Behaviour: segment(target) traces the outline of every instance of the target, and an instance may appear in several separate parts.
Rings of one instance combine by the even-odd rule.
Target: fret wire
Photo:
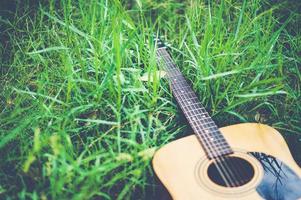
[[[200,107],[196,109],[193,111],[197,111],[200,112],[198,111],[205,113],[207,113],[208,114],[206,109],[204,107]]]
[[[171,79],[174,77],[181,76],[183,75],[179,73],[181,72],[172,71],[168,71],[167,69],[167,76],[170,80]]]
[[[184,105],[186,109],[193,109],[191,110],[196,109],[201,107],[201,105],[199,102],[198,104],[188,105]]]
[[[194,121],[203,122],[201,123],[208,125],[204,128],[211,127],[215,127],[213,126],[217,127],[215,123],[211,120],[204,120],[201,118],[193,117],[188,118],[192,121]]]
[[[173,85],[178,86],[190,86],[187,81],[183,78],[171,78],[171,81]]]
[[[206,131],[208,132],[203,131],[202,133],[202,130],[200,135],[203,137],[209,138],[210,143],[214,145],[215,146],[226,148],[228,147],[228,145],[224,137],[220,134],[215,134],[216,132],[219,133],[219,131]],[[196,126],[198,130],[199,126]]]
[[[166,65],[168,70],[167,73],[167,74],[169,78],[178,77],[184,79],[185,79],[182,74],[176,66],[175,63],[174,63],[169,55],[165,49],[165,52],[163,58],[166,62],[165,65]],[[166,61],[167,60],[169,61]]]
[[[196,99],[182,99],[180,100],[184,105],[182,106],[186,109],[190,109],[188,110],[193,109],[195,109],[196,105],[197,106],[201,107],[200,106],[199,102],[196,102]]]
[[[174,94],[177,96],[179,96],[179,98],[194,99],[192,98],[196,99],[194,98],[198,99],[198,97],[192,93],[190,92],[186,92],[183,90],[177,90],[179,91]]]
[[[166,61],[165,64],[170,65],[168,64],[172,64],[172,66],[174,66],[174,62],[167,56],[165,55],[161,55],[162,58]]]
[[[200,113],[200,111],[196,112],[194,111],[196,110],[188,110],[186,111],[191,118],[194,117],[195,118],[199,118],[200,119],[205,117],[209,119],[210,120],[211,119],[209,115],[209,114],[204,112]]]
[[[192,116],[196,117],[200,117],[204,119],[209,118],[207,119],[211,119],[211,118],[207,112],[205,112],[199,113],[199,112],[195,114],[193,113],[192,112],[193,115]]]
[[[208,136],[204,135],[204,133],[202,133],[200,134],[199,132],[197,133],[200,138],[203,138],[201,139],[208,142],[206,143],[211,145],[209,146],[213,147],[211,148],[219,151],[223,150],[227,150],[228,148],[228,144],[224,138],[218,137],[220,138],[216,137]],[[212,139],[213,137],[213,141]]]
[[[218,127],[212,126],[207,126],[201,125],[203,126],[198,125],[194,125],[202,131],[206,131],[204,132],[209,131],[211,131],[213,134],[213,131]],[[201,121],[196,121],[194,122],[198,123]]]
[[[205,129],[210,131],[209,134],[211,138],[214,137],[215,139],[214,141],[210,141],[212,140],[207,136],[208,134],[204,137],[204,132],[206,132],[202,130],[205,130],[197,124],[193,124],[194,128],[199,132],[197,132],[200,137],[204,140],[208,140],[209,138],[210,145],[213,146],[214,149],[218,149],[219,151],[225,148],[229,149],[225,139],[223,138],[221,134],[217,135],[213,133],[219,132],[216,125],[213,127],[205,127],[207,128]],[[214,130],[210,129],[213,128],[217,129],[217,130],[212,131]],[[220,142],[220,144],[216,144],[216,142]],[[200,127],[201,129],[201,131],[200,131]],[[202,133],[200,135],[200,132]],[[217,139],[218,138],[220,139]]]
[[[197,107],[195,106],[200,106],[200,103],[198,102],[196,103],[184,105],[185,108],[191,108],[192,106]]]
[[[193,122],[200,122],[204,124],[206,123],[206,126],[204,127],[205,129],[218,128],[215,123],[211,121],[209,122],[205,122],[204,120],[193,117],[189,117],[191,118],[187,118],[189,119]],[[213,131],[212,129],[211,131]]]
[[[184,90],[190,89],[190,86],[186,85],[188,86],[186,86],[179,88],[175,88],[174,91],[179,92],[177,91]]]
[[[200,103],[196,101],[198,101],[198,98],[187,98],[183,97],[185,98],[181,97],[179,97],[184,99],[181,99],[181,102],[183,102],[187,104],[188,105],[198,104]]]
[[[184,84],[189,85],[183,76],[177,75],[178,76],[174,76],[170,78],[172,82],[173,82],[177,84]]]
[[[183,97],[192,98],[197,98],[198,100],[198,97],[192,92],[186,92],[183,90],[184,91],[179,91],[176,95]]]
[[[192,121],[195,122],[200,122],[202,123],[198,123],[197,127],[198,126],[200,125],[198,124],[202,124],[202,128],[201,126],[200,128],[208,130],[208,128],[211,132],[218,133],[220,132],[218,128],[214,122],[213,120],[207,121],[202,120],[204,119],[199,119]],[[220,135],[222,136],[221,133]]]
[[[213,146],[217,149],[222,150],[218,148],[220,148],[224,149],[224,148],[227,144],[225,140],[223,139],[218,139],[213,137],[210,137],[210,142],[212,146]],[[211,140],[211,138],[213,138],[213,140]]]
[[[165,56],[161,53],[158,53],[157,51],[157,56],[162,60],[164,60],[164,64],[168,62],[167,60],[169,60],[165,57],[167,56]],[[171,63],[172,63],[172,61],[168,61]],[[162,52],[161,50],[160,52]]]
[[[169,71],[169,75],[178,76],[182,76],[182,73],[176,68],[171,69]]]
[[[197,98],[198,100],[198,97],[191,92],[189,91],[181,90],[179,87],[177,91],[175,94],[176,95],[181,97],[182,98],[186,98],[184,97],[189,98]]]
[[[219,153],[219,147],[217,150],[216,145],[214,147],[207,136],[203,134],[200,134],[200,131],[198,127],[194,126],[192,122],[190,121],[191,126],[194,130],[194,131],[197,135],[198,137],[204,144],[206,148],[205,148],[204,148],[209,156],[210,153],[214,155]],[[214,151],[212,152],[207,152],[207,151],[206,147],[207,149],[208,147],[210,151]],[[218,156],[217,154],[216,156]],[[181,107],[181,104],[180,105]],[[184,113],[185,115],[185,112]]]
[[[172,61],[173,60],[167,61],[165,60],[169,58],[167,58],[164,56],[160,55],[161,57],[165,62],[164,65],[165,63],[165,67],[167,71],[167,75],[170,77],[172,75],[176,72],[177,75],[181,75],[181,72],[177,69],[175,65]]]
[[[164,51],[160,51],[160,55],[162,59],[163,58],[165,60],[165,64],[169,67],[170,65],[168,64],[172,64],[172,67],[175,69],[177,69],[174,63],[166,50],[164,48]]]
[[[184,104],[183,106],[188,109],[190,110],[191,108],[194,109],[192,106],[197,106],[197,105],[201,106],[199,102],[198,103],[198,98],[196,97],[189,97],[182,95],[176,95],[180,98],[178,98],[180,102]]]
[[[214,122],[211,118],[207,117],[206,120],[198,118],[194,121],[190,120],[190,115],[188,115],[192,113],[185,111],[188,109],[183,109],[184,113],[191,124],[193,129],[195,129],[197,134],[203,142],[207,143],[207,148],[214,150],[217,148],[219,149],[223,147],[228,146],[225,139],[222,135],[217,135],[218,129]],[[174,79],[174,85],[176,84],[175,90],[174,94],[181,104],[183,108],[183,103],[189,99],[182,91],[182,95],[177,95],[179,90],[184,90],[191,89],[180,72],[176,67],[176,65],[172,61],[166,50],[164,49],[163,53],[160,49],[161,54],[161,58],[165,61],[165,65],[168,71],[167,72],[170,78]],[[209,116],[205,109],[202,108],[200,102],[195,104],[190,104],[184,107],[191,108],[189,109],[194,111],[192,112],[195,116],[202,115]],[[213,152],[209,150],[208,154],[218,154],[221,150]],[[192,123],[194,122],[203,122],[206,126]],[[227,152],[230,151],[231,153],[231,148],[229,151],[228,147],[225,151],[223,148],[222,150]],[[218,141],[222,143],[215,143],[212,141]],[[175,76],[173,77],[173,72],[176,72]],[[213,136],[214,140],[210,141]],[[193,91],[189,93],[194,94]],[[217,129],[217,130],[213,131],[212,129]],[[196,97],[192,99],[198,99]],[[214,126],[208,126],[209,124]],[[205,130],[207,131],[205,135]],[[200,132],[203,133],[204,134],[200,134]],[[210,146],[208,145],[210,142]],[[193,106],[192,109],[191,105]],[[210,136],[211,138],[207,137]],[[201,111],[201,115],[200,112],[198,112]]]
[[[171,78],[171,81],[174,85],[178,86],[182,86],[180,85],[186,86],[186,85],[190,87],[190,86],[187,81],[183,78]]]
[[[173,87],[174,85],[174,87],[177,86],[177,88],[182,87],[180,86],[184,87],[188,87],[190,88],[186,90],[191,90],[191,88],[187,81],[183,79],[182,80],[178,78],[179,79],[171,79],[170,81]]]
[[[200,123],[196,123],[200,121],[192,121],[193,125],[197,127],[198,128],[200,128],[200,130],[206,132],[206,133],[209,132],[213,134],[218,133],[219,133],[218,127],[215,125],[206,127],[200,126]]]
[[[172,85],[173,88],[181,89],[183,87],[190,87],[190,85],[186,82],[180,80],[174,79],[170,81]]]
[[[199,130],[203,133],[201,134],[206,134],[211,137],[217,138],[218,139],[222,139],[220,140],[225,139],[221,136],[219,135],[221,134],[215,134],[220,132],[218,131],[216,131],[208,129],[203,129],[202,127],[195,125],[194,126]]]
[[[224,141],[223,143],[219,142],[220,143],[215,143],[211,141],[210,140],[207,136],[203,136],[205,135],[198,133],[200,132],[196,132],[197,135],[201,141],[205,142],[205,143],[207,146],[208,147],[214,151],[217,151],[218,153],[226,151],[226,152],[230,152],[233,151],[229,148],[226,147],[228,146],[225,140],[222,141]]]
[[[189,90],[190,88],[191,87],[187,84],[188,85],[184,84],[186,85],[182,84],[181,85],[179,84],[174,84],[171,86],[173,90],[174,89],[177,93],[178,92],[181,90]]]
[[[163,53],[163,54],[166,59],[167,60],[173,63],[174,63],[171,57],[167,51],[165,50]]]
[[[204,116],[204,114],[195,114],[197,115],[192,115],[188,117],[194,117],[199,118],[200,117],[202,119],[212,119],[209,117]]]
[[[210,141],[208,137],[203,135],[196,131],[195,130],[196,134],[200,140],[204,143],[207,148],[209,147],[210,153],[209,151],[211,157],[215,157],[219,155],[221,155],[221,153],[226,152],[231,152],[231,149],[227,148],[227,144],[225,143],[222,144],[220,143],[217,144]]]
[[[179,73],[181,72],[175,74],[171,74],[173,75],[169,77],[172,79],[179,78],[186,81],[182,74]],[[173,72],[172,71],[172,73],[173,73]]]
[[[220,149],[220,147],[216,147],[218,146],[214,143],[214,145],[210,138],[207,137],[209,136],[205,136],[204,138],[204,134],[202,134],[201,137],[204,140],[208,140],[209,138],[209,142],[212,147],[213,145],[213,148],[221,150]],[[213,131],[212,128],[216,128],[217,129],[216,125],[215,125],[212,120],[211,125],[213,124],[215,126],[208,126],[208,123],[206,126],[206,130],[210,130],[212,136],[212,132],[213,133],[218,131]],[[201,131],[203,130],[199,131],[199,128],[203,129],[202,127],[198,126],[197,126],[194,124],[193,124],[195,128],[197,131],[197,133],[201,132],[202,133],[205,133]],[[223,141],[223,144],[220,146],[224,148],[225,147],[227,147],[225,141],[226,140],[217,140],[215,139],[215,141]],[[215,135],[214,134],[214,138],[217,138],[219,136]],[[188,120],[189,118],[188,116],[190,115],[187,115]],[[221,138],[220,135],[219,138]]]
[[[167,71],[167,76],[171,77],[174,76],[180,76],[182,75],[180,71],[177,69],[175,64],[171,61],[166,61],[166,58],[163,56],[160,57],[165,61],[164,64]]]
[[[182,75],[178,68],[174,68],[170,70],[172,71],[170,72],[180,72],[181,76]]]
[[[221,149],[216,147],[218,146],[217,145],[213,145],[212,142],[210,142],[209,138],[203,134],[200,134],[200,132],[196,131],[198,129],[195,129],[196,128],[192,126],[192,128],[196,130],[194,130],[194,131],[200,140],[205,143],[205,145],[214,151],[216,152],[212,152],[215,154],[216,153],[220,153],[219,152]],[[218,150],[218,152],[217,151],[215,150]]]
[[[209,131],[207,128],[207,131],[203,130],[201,131],[201,135],[205,136],[209,138],[211,142],[215,142],[216,139],[217,141],[217,139],[221,141],[224,141],[224,138],[218,135],[216,135],[213,131]],[[199,126],[195,126],[195,128],[197,128],[199,131],[198,127],[199,129]],[[212,140],[213,139],[215,140]]]
[[[207,133],[205,136],[204,132],[200,131],[200,126],[195,126],[191,121],[190,123],[195,132],[199,136],[202,141],[206,143],[206,144],[208,148],[210,144],[210,148],[216,151],[217,149],[218,151],[219,153],[221,149],[220,147],[219,147],[211,141],[210,137],[207,136]],[[222,145],[219,146],[223,147],[227,147],[226,145],[222,144]],[[210,131],[211,133],[213,132],[211,131]]]
[[[178,92],[180,93],[175,94],[178,96],[182,98],[185,98],[185,100],[197,99],[198,101],[198,97],[190,93]]]
[[[208,115],[209,117],[209,115],[205,109],[203,108],[198,108],[196,109],[190,110],[191,114],[197,115],[201,113],[202,114]]]

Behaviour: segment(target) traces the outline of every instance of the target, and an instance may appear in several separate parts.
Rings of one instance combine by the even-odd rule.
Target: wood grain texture
[[[202,199],[241,199],[245,200],[250,199],[262,199],[254,189],[246,195],[237,197],[228,197],[220,196],[210,192],[204,188],[200,186],[196,180],[195,173],[195,169],[200,159],[205,157],[205,154],[200,144],[195,135],[191,135],[172,142],[164,146],[155,153],[153,160],[153,166],[157,175],[170,193],[173,199],[187,200]],[[291,154],[285,141],[278,131],[273,128],[266,125],[254,123],[245,123],[219,128],[232,148],[242,150],[248,152],[261,152],[275,157],[281,160],[301,177],[301,170],[295,162]]]

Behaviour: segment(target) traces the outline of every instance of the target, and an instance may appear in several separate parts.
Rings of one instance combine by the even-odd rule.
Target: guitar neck
[[[165,47],[159,47],[156,52],[157,56],[158,63],[163,66],[163,67],[167,73],[167,77],[172,90],[174,96],[189,123],[200,142],[208,158],[210,159],[229,154],[233,153],[231,148],[206,110],[200,102],[197,96],[188,83],[172,59]]]

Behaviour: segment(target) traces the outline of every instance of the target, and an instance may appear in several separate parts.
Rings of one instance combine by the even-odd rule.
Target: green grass
[[[177,138],[188,135],[190,130],[174,100],[166,81],[154,78],[154,82],[143,82],[139,79],[144,73],[158,71],[151,35],[158,32],[170,43],[172,55],[187,79],[191,80],[194,89],[219,126],[223,126],[244,122],[260,121],[278,129],[288,141],[296,158],[300,164],[301,130],[300,118],[301,109],[300,92],[301,80],[300,67],[301,37],[299,24],[301,17],[298,11],[300,3],[291,1],[270,3],[256,0],[240,2],[228,0],[214,1],[157,1],[141,0],[131,1],[103,0],[75,1],[68,0],[56,1],[52,0],[33,4],[16,2],[16,11],[2,10],[3,15],[0,19],[1,38],[0,55],[0,98],[0,198],[29,199],[159,199],[164,193],[151,167],[151,160],[155,149]]]

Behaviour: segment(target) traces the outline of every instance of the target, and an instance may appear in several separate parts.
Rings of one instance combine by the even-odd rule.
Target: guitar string
[[[229,158],[227,157],[222,156],[218,160],[222,161],[227,165],[225,166],[229,165],[229,170],[232,177],[238,178],[237,182],[239,183],[237,184],[244,184],[244,181],[242,177],[238,171],[236,170],[230,170],[233,169],[233,164],[235,163],[231,162],[229,164]],[[212,130],[210,129],[215,128],[219,132],[217,127],[212,119],[210,117],[211,121],[210,123],[214,124],[212,125],[214,126],[204,127],[201,129],[209,129],[212,133]],[[169,63],[173,65],[171,66],[176,69],[175,65],[170,58],[166,63],[169,64]],[[220,137],[223,142],[226,143],[226,146],[229,150],[229,147],[224,138],[225,137]],[[204,122],[208,123],[210,121],[208,120],[203,120],[203,119],[201,120],[204,124]],[[184,79],[183,83],[187,84],[188,83]],[[167,58],[170,57],[169,54],[164,53],[168,56]],[[162,56],[166,58],[166,56],[165,57],[163,52]],[[206,111],[205,113],[209,116],[209,115]],[[237,163],[240,165],[241,165],[241,163]],[[223,145],[219,146],[222,147],[223,147]],[[184,78],[184,77],[182,75],[182,78]],[[221,134],[218,136],[222,136]],[[217,147],[220,149],[218,145]],[[199,104],[196,105],[200,105],[200,102]],[[167,52],[166,49],[165,52]],[[181,95],[180,98],[181,100]],[[201,119],[197,119],[199,120]],[[194,125],[196,125],[195,123]],[[231,166],[232,164],[232,168]],[[179,76],[180,78],[180,75]]]
[[[228,157],[224,156],[226,157],[222,156],[221,156],[217,158],[218,161],[222,161],[222,163],[224,163],[227,168],[227,170],[231,177],[233,178],[236,185],[240,185],[241,182],[240,179],[237,179],[235,173],[236,175],[235,170],[233,171],[231,167],[227,161],[226,158]],[[203,127],[202,123],[200,123],[201,128],[205,129],[204,128],[204,125]]]
[[[225,148],[225,147],[231,152],[233,152],[229,146],[225,143],[227,145],[225,145],[220,147],[218,146],[216,144],[216,147],[218,147],[218,150],[224,150],[220,148]],[[214,123],[213,121],[209,122],[215,126],[209,126],[205,128],[208,129],[211,131],[212,131],[212,128],[216,128],[217,130],[217,126]],[[205,108],[203,112],[202,110],[202,114],[206,116],[210,116],[209,115],[206,111]],[[225,142],[226,142],[224,138],[223,139],[222,135],[219,136],[221,141],[222,139]],[[192,109],[194,108],[190,106],[192,105],[188,105],[185,109],[185,111],[187,111],[187,107],[190,107]],[[183,100],[183,97],[179,96],[180,100]],[[206,122],[208,124],[209,121],[203,121]],[[197,105],[200,105],[199,101]],[[188,116],[188,119],[190,119],[190,116]],[[196,95],[195,98],[197,98]],[[198,124],[194,125],[197,126],[197,125]],[[192,113],[187,113],[190,114]],[[185,98],[184,100],[186,100]],[[191,121],[193,121],[192,119]]]
[[[220,167],[218,162],[215,162],[219,159],[213,159],[213,161],[215,164],[221,176],[223,176],[224,181],[226,184],[227,185],[226,181],[228,178],[228,185],[233,186],[233,184],[237,184],[232,182],[235,182],[231,174],[227,172],[227,168],[226,170],[222,165]],[[215,156],[213,157],[217,157],[217,155],[214,151],[213,146],[210,146],[210,145],[204,137],[207,137],[199,134],[197,126],[194,125],[196,124],[191,124],[194,131],[199,137],[196,137],[200,140],[201,140],[201,143],[205,143],[206,148],[203,149],[209,149],[209,154]],[[184,113],[185,115],[185,111],[183,109]],[[177,100],[178,100],[176,96],[175,96]],[[208,154],[208,150],[207,150],[207,154]],[[224,176],[224,172],[225,172],[225,176]],[[180,106],[181,108],[181,103]],[[201,139],[199,138],[203,138]]]
[[[217,169],[222,177],[223,180],[227,186],[228,187],[233,185],[233,181],[231,177],[225,170],[226,169],[221,169],[218,163],[219,162],[214,162],[216,166]],[[208,150],[207,155],[208,153],[214,156],[216,156],[214,151],[213,148],[201,135],[200,136],[198,130],[193,131],[198,134],[196,135],[199,135],[199,139],[202,140],[204,140],[205,144],[207,145],[209,149],[204,148],[207,152]],[[165,67],[169,68],[171,66],[168,66],[168,62],[166,62],[166,60],[164,56],[163,57],[161,56],[165,62],[167,66]],[[192,126],[192,128],[197,129],[195,126]],[[159,53],[161,52],[159,49]],[[183,104],[179,104],[180,106]],[[176,94],[175,97],[177,98]],[[185,109],[182,110],[185,111]],[[221,167],[223,168],[222,165]]]
[[[243,177],[241,177],[237,170],[232,170],[238,168],[234,166],[233,167],[233,162],[228,162],[229,160],[230,159],[226,156],[220,156],[218,160],[223,162],[227,166],[229,166],[229,172],[232,178],[233,177],[234,177],[235,183],[238,185],[245,183],[243,181]],[[200,123],[200,126],[202,126],[201,124],[202,124],[205,122],[201,120],[202,123]]]
[[[194,121],[194,125],[206,131],[206,130],[210,130],[211,133],[220,133],[218,136],[214,136],[212,137],[214,141],[213,142],[215,146],[216,146],[220,149],[224,146],[225,146],[226,141],[223,137],[219,137],[221,136],[221,134],[219,131],[217,126],[211,121],[206,118],[207,119],[201,118],[197,118],[193,117],[195,121],[192,120],[193,123]],[[233,176],[236,176],[240,179],[238,180],[243,180],[243,179],[240,175],[240,174],[236,172],[236,169],[233,173]],[[229,164],[228,161],[228,157],[221,157],[225,159],[220,159]],[[221,150],[226,152],[230,150]],[[208,132],[209,139],[211,137]],[[216,142],[220,143],[220,145],[218,144],[216,145]],[[232,162],[230,162],[230,165],[232,165]],[[182,99],[186,100],[185,97]],[[200,126],[203,124],[204,124],[204,126]],[[210,124],[209,126],[207,125]],[[207,113],[206,114],[207,116]],[[214,125],[211,125],[212,124]],[[226,146],[227,148],[227,145]],[[231,168],[232,170],[232,167]]]
[[[225,148],[225,147],[229,150],[231,151],[229,152],[233,152],[229,146],[226,142],[226,140],[221,136],[223,135],[219,135],[220,139],[221,140],[227,145],[221,146],[216,145],[216,143],[212,143],[217,147],[218,147],[218,150],[224,150],[220,148],[223,148],[221,147]],[[214,120],[213,122],[212,119],[210,123],[214,125],[212,126],[205,127],[205,131],[207,129],[211,131],[212,132],[213,132],[212,128],[216,128],[214,129],[218,130],[216,124],[215,126]],[[203,112],[202,110],[202,115],[209,116],[206,118],[211,119],[205,109],[204,110]],[[183,100],[183,96],[179,96],[180,100]],[[191,105],[189,105],[186,107],[190,106],[189,107],[192,108],[192,112],[193,111],[193,107],[191,107]],[[210,120],[205,121],[202,122],[206,122],[207,125],[209,121]],[[195,105],[202,105],[198,102],[200,101],[196,101],[199,103]],[[188,119],[190,119],[189,117],[191,116],[188,116]],[[196,95],[195,98],[197,99]],[[184,110],[187,111],[187,109]],[[197,126],[197,124],[194,125]],[[185,100],[186,100],[188,99],[184,99]],[[190,114],[192,113],[187,113]],[[200,106],[199,108],[201,108]],[[192,119],[191,121],[193,121]],[[187,82],[186,83],[187,85]]]
[[[235,180],[229,173],[227,169],[225,169],[223,165],[219,164],[219,162],[215,162],[216,160],[217,159],[213,159],[213,161],[223,180],[227,186],[227,187],[236,186]],[[206,140],[207,136],[206,135],[204,139],[198,132],[199,130],[194,126],[191,127],[197,130],[195,130],[195,131],[200,138],[198,138],[204,141],[209,148],[209,154],[214,155],[214,157],[218,156],[216,150],[214,150],[214,147],[209,144],[209,140]],[[173,63],[171,62],[167,62],[165,56],[162,56],[163,55],[161,50],[159,49],[158,48],[158,53],[161,53],[161,55],[160,54],[158,55],[162,57],[165,62],[165,63],[170,70],[170,67],[168,63]],[[180,104],[179,104],[180,106],[182,105]],[[227,180],[228,178],[229,182]],[[184,108],[183,111],[185,110]],[[175,96],[176,98],[176,95]]]
[[[233,176],[236,183],[237,184],[244,183],[244,181],[240,174],[235,172],[238,170],[231,170],[231,168],[233,169],[233,162],[228,163],[229,159],[230,158],[222,156],[217,159],[217,160],[222,161],[226,164],[227,168],[230,168],[227,170],[232,178]],[[207,130],[209,129],[212,133],[213,131],[210,129],[214,128],[218,130],[217,126],[215,125],[214,121],[207,120],[207,121],[203,119],[197,119],[202,121],[200,122],[212,123],[213,121],[213,126],[205,127],[201,127],[202,129]],[[165,55],[159,48],[159,53],[161,53],[161,55],[160,56],[165,60],[167,65],[169,65],[169,63],[174,65],[174,64],[171,59],[172,58],[168,59],[169,55],[165,53]],[[225,139],[224,138],[219,136],[221,138],[219,142],[221,143],[222,142],[226,144],[225,146],[229,149]],[[219,149],[224,146],[222,144],[219,148],[219,146],[217,146]],[[197,124],[194,124],[194,125],[198,127]],[[201,104],[197,104],[195,105],[199,105]],[[175,66],[171,66],[174,67],[175,69]],[[166,49],[165,52],[167,52]],[[212,120],[213,119],[209,118],[210,119]],[[215,131],[213,132],[218,132],[216,131]],[[236,179],[237,177],[238,179],[238,180]],[[168,57],[165,56],[167,55]],[[167,58],[168,60],[165,59]],[[181,95],[180,98],[181,100]],[[169,69],[171,69],[170,67]],[[211,136],[210,138],[212,138]],[[232,164],[232,168],[231,166]],[[187,82],[186,83],[187,85]]]
[[[244,184],[244,180],[239,172],[239,174],[237,170],[231,170],[231,168],[233,169],[233,164],[235,164],[233,162],[230,162],[230,166],[228,161],[229,161],[229,158],[228,157],[224,157],[222,156],[221,159],[218,159],[224,161],[226,165],[229,165],[230,169],[230,173],[233,174],[234,177],[240,178],[238,179],[239,184],[241,182],[242,184]],[[215,125],[214,121],[210,117],[209,119],[211,119],[212,122],[213,122],[214,126],[211,127],[209,126],[209,130],[211,130],[212,131],[211,128],[216,128],[218,130],[217,126]],[[167,63],[170,63],[174,65],[174,63],[172,62],[171,58],[169,59],[169,62],[167,61]],[[233,160],[236,161],[237,164],[239,164],[237,166],[240,165],[241,166],[241,163],[239,162],[237,163],[237,161],[236,160]],[[225,142],[226,142],[225,139],[223,137],[222,138],[221,140],[223,140]],[[204,121],[202,120],[202,122],[205,122],[208,123],[208,120],[207,121],[206,120]],[[165,55],[167,55],[168,57],[171,57],[169,56],[170,55],[165,53]],[[171,66],[176,69],[176,67],[175,66]],[[205,127],[206,129],[208,129],[208,127]],[[223,145],[219,146],[222,147]],[[168,52],[165,50],[165,52]],[[219,147],[218,145],[217,147]],[[161,54],[164,55],[164,54]],[[166,56],[163,56],[166,57]],[[225,145],[228,146],[228,145]],[[182,76],[184,78],[184,77]],[[187,84],[187,82],[186,83]],[[220,134],[222,136],[222,135]],[[232,167],[231,166],[232,165]],[[185,80],[185,79],[184,79]],[[205,109],[204,109],[205,110]],[[207,114],[207,113],[206,113]],[[209,116],[209,115],[208,115]],[[215,144],[215,143],[214,143]],[[243,168],[242,168],[243,169]],[[232,173],[233,172],[233,173]]]
[[[208,129],[214,128],[212,127],[208,127]],[[187,111],[187,109],[184,109],[184,111]],[[208,115],[210,114],[206,113],[204,114]],[[194,126],[197,126],[195,123]],[[223,150],[221,149],[219,148],[219,150]],[[189,115],[188,118],[189,120]],[[180,96],[179,98],[181,98]],[[222,137],[222,139],[223,139],[223,138]]]
[[[189,118],[192,122],[201,122],[201,124],[213,124],[213,125],[201,127],[199,128],[206,130],[206,129],[211,131],[212,132],[219,132],[218,128],[211,118],[210,117],[206,117],[204,118],[205,115],[209,116],[209,115],[204,108],[202,111],[201,117],[202,115],[204,116],[200,118],[196,118],[195,116]],[[189,96],[185,95],[180,95],[181,102],[182,101],[188,102],[192,102],[194,101],[190,99],[196,99],[198,103],[199,102],[196,96],[194,95]],[[233,176],[235,176],[239,178],[238,184],[243,184],[243,178],[240,173],[238,173],[236,169],[235,171],[234,169],[233,174],[231,170],[232,177]],[[226,140],[222,137],[219,136],[223,136],[221,134],[218,136],[212,136],[215,138],[221,137],[219,138],[222,138],[213,140],[222,144],[226,143]],[[221,159],[225,162],[232,166],[231,168],[233,169],[233,162],[228,163],[229,159],[228,157],[222,157],[225,159]],[[198,123],[193,124],[196,126],[198,126]],[[192,114],[188,112],[190,115]],[[224,145],[220,145],[221,147]],[[218,145],[217,145],[218,147],[220,146]],[[200,104],[195,104],[198,105]],[[193,92],[192,94],[194,94]],[[228,146],[227,144],[226,146]],[[187,85],[187,82],[186,83]]]
[[[227,170],[230,175],[228,176],[233,178],[234,177],[235,177],[234,172],[231,171],[233,170]],[[222,160],[227,164],[228,163],[227,160],[223,159],[223,156],[222,159],[218,159],[218,160]],[[210,129],[209,130],[215,126],[208,126],[210,127],[206,127],[206,129]],[[235,184],[239,184],[240,182],[241,181],[235,181]],[[197,127],[198,128],[197,124],[191,124]],[[236,180],[236,178],[234,178],[235,180]],[[181,95],[180,98],[181,100]]]
[[[197,118],[198,121],[203,123],[200,124],[207,124],[207,125],[212,123],[213,125],[214,126],[203,127],[199,127],[202,129],[206,130],[206,129],[211,131],[212,132],[219,132],[218,128],[212,119],[210,117],[205,119],[203,118]],[[225,147],[229,149],[229,146],[224,138],[225,137],[219,137],[222,136],[221,133],[220,133],[218,137],[214,136],[214,138],[219,138],[217,137],[221,138],[213,141],[216,141],[223,145],[215,145],[217,144],[213,142],[215,146],[217,146],[219,150],[220,149],[223,147],[225,148]],[[221,160],[227,164],[228,166],[229,164],[230,169],[235,169],[234,162],[236,161],[237,166],[242,166],[242,164],[236,160],[233,162],[229,162],[229,159],[226,155],[225,157],[221,157]],[[236,170],[230,170],[231,175],[238,178],[238,182],[242,184],[244,183],[244,178],[243,178],[241,173],[240,173]],[[182,75],[183,80],[181,80],[181,76],[180,75],[175,77],[180,77],[180,80],[177,79],[177,82],[181,84],[187,84],[187,82],[183,76]],[[181,96],[180,94],[180,99],[183,100],[183,99],[188,102],[190,101],[191,103],[191,97],[190,97],[186,95]],[[189,107],[194,106],[195,106],[196,109],[198,105],[202,107],[203,107],[198,100],[197,103],[192,105],[188,105]],[[203,115],[205,112],[205,115],[209,116],[209,115],[204,108],[204,111],[202,111]],[[170,63],[174,65],[174,64],[170,58],[168,62],[166,63]],[[192,95],[192,99],[196,97],[197,96]],[[167,53],[167,58],[170,57]],[[197,122],[195,125],[198,126]],[[217,130],[212,130],[212,128],[215,129]],[[176,68],[175,66],[172,67]],[[226,145],[223,144],[227,143],[226,144]],[[243,174],[246,175],[246,174],[247,173]]]

